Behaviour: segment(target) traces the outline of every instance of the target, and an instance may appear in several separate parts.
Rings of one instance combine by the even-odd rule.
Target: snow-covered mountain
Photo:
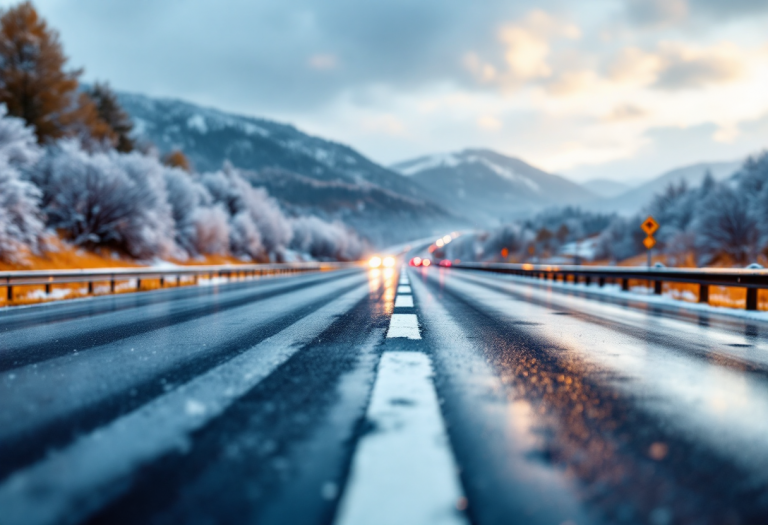
[[[617,213],[627,215],[636,213],[649,204],[656,194],[664,192],[670,184],[678,185],[684,181],[689,187],[695,187],[701,184],[707,172],[711,172],[715,180],[723,180],[729,177],[739,170],[744,161],[732,161],[728,162],[719,162],[699,163],[674,169],[664,173],[641,185],[626,191],[612,198],[594,203],[593,208],[600,211]]]
[[[597,195],[577,184],[560,176],[551,174],[534,167],[517,158],[508,157],[490,150],[480,149],[468,149],[460,152],[428,156],[397,163],[392,168],[427,189],[431,198],[450,210],[458,210],[477,224],[493,224],[499,221],[524,217],[545,207],[568,205],[579,205],[598,199]]]
[[[460,225],[461,221],[425,196],[427,192],[415,182],[371,161],[350,147],[306,134],[292,126],[263,119],[236,115],[178,100],[155,98],[137,94],[119,93],[119,101],[135,122],[135,134],[152,143],[163,153],[178,149],[184,152],[198,171],[218,170],[226,160],[239,168],[251,171],[247,176],[254,185],[265,187],[290,212],[316,214],[329,219],[339,219],[356,228],[376,244],[402,241],[409,237],[444,231],[446,227]]]

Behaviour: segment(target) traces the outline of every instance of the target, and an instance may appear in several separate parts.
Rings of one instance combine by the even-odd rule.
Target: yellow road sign
[[[645,233],[649,236],[651,236],[659,229],[659,225],[651,215],[642,223],[641,227]]]
[[[653,248],[656,244],[656,240],[651,236],[649,235],[644,239],[643,243],[645,247],[649,250]]]

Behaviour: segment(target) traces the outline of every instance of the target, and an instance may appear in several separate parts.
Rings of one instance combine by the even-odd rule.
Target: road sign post
[[[653,235],[659,228],[659,225],[652,216],[649,216],[640,226],[647,235],[643,242],[644,245],[648,251],[647,254],[648,268],[651,268],[652,256],[652,248],[656,245],[656,241]]]

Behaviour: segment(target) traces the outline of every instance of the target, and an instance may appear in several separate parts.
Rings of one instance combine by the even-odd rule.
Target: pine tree
[[[88,91],[88,95],[95,105],[99,118],[110,127],[115,136],[114,141],[114,146],[118,151],[126,153],[131,152],[135,146],[134,142],[130,136],[133,129],[133,124],[129,116],[120,105],[116,95],[111,89],[108,84],[95,83],[92,88]]]
[[[30,2],[24,2],[5,12],[0,19],[0,102],[6,104],[9,115],[22,118],[35,129],[37,140],[41,143],[64,136],[78,118],[79,105],[76,93],[80,71],[64,71],[66,60],[57,32],[46,25]]]

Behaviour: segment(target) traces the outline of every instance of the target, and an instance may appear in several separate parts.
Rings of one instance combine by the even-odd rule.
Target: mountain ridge
[[[625,215],[630,215],[641,211],[643,207],[649,204],[655,195],[664,191],[671,184],[679,184],[684,181],[690,188],[700,185],[709,170],[712,174],[715,180],[720,181],[729,177],[739,170],[744,161],[721,161],[719,162],[701,162],[674,168],[663,173],[642,184],[614,197],[595,202],[590,208],[596,211],[613,212]]]
[[[537,168],[516,157],[510,157],[488,149],[472,148],[456,152],[424,156],[396,163],[390,166],[407,178],[412,179],[428,190],[450,209],[466,207],[464,214],[481,224],[493,224],[502,221],[521,217],[551,206],[580,205],[597,200],[598,196],[567,178]]]
[[[135,135],[155,145],[162,154],[179,149],[189,158],[194,168],[200,171],[213,171],[221,168],[225,161],[246,172],[245,176],[253,185],[265,188],[288,210],[298,214],[316,214],[326,219],[341,220],[356,229],[376,245],[406,240],[407,236],[421,236],[453,226],[459,226],[465,222],[426,197],[427,192],[416,183],[372,161],[349,146],[304,133],[294,126],[256,117],[238,115],[172,98],[157,98],[133,93],[117,92],[118,99],[135,124]]]

